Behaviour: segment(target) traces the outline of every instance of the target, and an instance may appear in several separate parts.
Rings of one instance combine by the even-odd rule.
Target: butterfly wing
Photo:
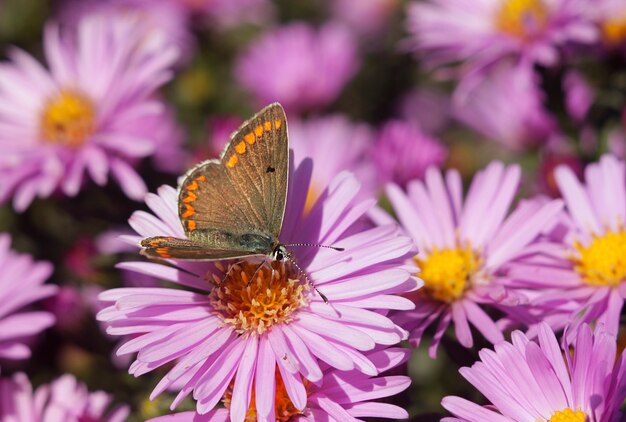
[[[150,237],[142,240],[141,245],[143,248],[141,253],[150,258],[174,259],[193,260],[210,260],[240,258],[241,257],[254,255],[256,254],[244,253],[240,251],[219,249],[208,249],[204,244],[193,241],[193,240],[170,237]]]
[[[233,135],[220,160],[207,161],[197,166],[188,173],[179,190],[179,215],[187,237],[212,249],[236,250],[242,253],[270,253],[281,229],[286,200],[288,173],[288,145],[286,116],[281,106],[276,103],[265,108],[243,124]]]

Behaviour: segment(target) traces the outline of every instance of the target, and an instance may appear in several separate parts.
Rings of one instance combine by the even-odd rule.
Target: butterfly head
[[[286,257],[289,261],[291,255],[287,249],[283,244],[277,242],[273,248],[270,257],[275,261],[283,261]]]

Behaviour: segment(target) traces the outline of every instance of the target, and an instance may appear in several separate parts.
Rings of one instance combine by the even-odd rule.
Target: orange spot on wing
[[[271,123],[270,121],[266,121],[265,123],[264,121],[264,127],[265,131],[270,131],[272,127],[271,128]]]
[[[275,129],[279,129],[281,127],[282,123],[283,122],[279,119],[276,119],[274,122]]]
[[[240,142],[240,143],[235,146],[235,148],[236,152],[240,154],[244,154],[246,150],[246,143],[243,141]]]
[[[191,205],[187,204],[185,204],[185,212],[182,214],[181,215],[182,218],[188,218],[194,215],[195,214],[195,210]]]
[[[169,248],[164,247],[162,248],[156,248],[155,251],[160,257],[167,258],[171,258],[171,254],[169,252]]]
[[[238,160],[238,156],[234,154],[229,158],[229,159],[226,165],[227,167],[232,168],[237,164]]]
[[[190,191],[197,190],[199,186],[198,187],[198,183],[194,180],[193,182],[189,184],[186,188],[186,190]]]
[[[245,141],[249,144],[251,145],[255,143],[256,139],[254,133],[250,132],[244,136]]]
[[[257,137],[261,137],[263,133],[263,127],[260,125],[254,129],[254,132]]]
[[[192,231],[196,229],[196,222],[193,220],[188,220],[186,221],[187,229],[188,231]]]
[[[204,181],[206,180],[206,176],[202,175],[194,179],[197,181]]]
[[[194,202],[197,198],[196,194],[190,191],[188,192],[187,193],[187,197],[183,198],[182,202],[188,203],[190,202]]]

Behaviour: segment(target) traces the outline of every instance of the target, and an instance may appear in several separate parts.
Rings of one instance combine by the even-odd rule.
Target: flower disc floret
[[[73,147],[77,147],[83,144],[93,132],[95,128],[95,110],[92,101],[86,96],[78,92],[67,90],[60,92],[58,95],[50,99],[44,107],[40,125],[42,137],[44,141]]]
[[[548,9],[542,0],[506,0],[496,15],[496,26],[504,32],[520,38],[525,38],[533,36],[533,34],[542,30],[546,23],[549,13]]]
[[[577,242],[573,246],[578,253],[573,259],[575,269],[580,275],[586,284],[594,286],[616,286],[626,279],[626,230],[622,230],[618,232],[608,232],[600,236],[593,236],[591,243],[585,246]]]
[[[582,411],[578,410],[578,412],[568,408],[561,411],[557,411],[549,420],[548,422],[586,422],[587,418],[586,414]]]

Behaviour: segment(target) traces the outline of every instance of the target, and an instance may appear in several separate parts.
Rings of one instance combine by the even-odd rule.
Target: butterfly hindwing
[[[269,253],[281,229],[286,199],[288,171],[288,145],[286,117],[280,104],[271,104],[244,123],[233,135],[220,161],[214,160],[200,164],[189,172],[181,185],[179,193],[179,216],[188,238],[215,249],[233,249],[245,253]]]
[[[205,244],[186,239],[170,237],[152,237],[142,240],[141,245],[143,247],[142,254],[150,258],[173,259],[196,260],[206,260],[229,259],[255,255],[239,251],[207,248]]]

